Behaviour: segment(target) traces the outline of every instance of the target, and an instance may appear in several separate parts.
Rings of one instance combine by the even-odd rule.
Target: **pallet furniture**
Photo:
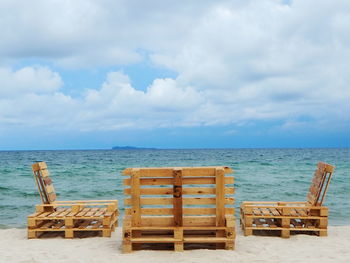
[[[334,170],[334,166],[325,163],[319,162],[315,171],[309,191],[306,202],[247,202],[249,201],[242,202],[240,210],[241,214],[240,223],[245,236],[250,235],[261,230],[267,230],[269,233],[274,232],[280,234],[281,237],[288,238],[291,232],[294,233],[312,233],[321,236],[327,236],[328,214],[328,207],[322,205]]]
[[[36,206],[36,212],[28,216],[28,238],[36,238],[50,234],[55,236],[55,234],[64,234],[65,238],[72,238],[76,236],[90,236],[87,234],[99,234],[105,237],[110,237],[118,223],[118,200],[101,200],[57,201],[55,191],[45,162],[37,162],[32,165],[32,169],[42,202],[42,204]]]
[[[123,241],[122,248],[124,254],[139,249],[169,249],[177,251],[196,248],[213,248],[234,249],[235,239],[235,226],[233,189],[234,178],[225,175],[233,172],[230,167],[180,167],[158,168],[128,168],[123,171],[123,175],[130,176],[123,183],[128,187],[124,189],[126,209],[123,224]]]

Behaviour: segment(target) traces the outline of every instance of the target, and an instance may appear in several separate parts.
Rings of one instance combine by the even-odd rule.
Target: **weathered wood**
[[[288,238],[289,236],[297,231],[308,232],[312,232],[316,233],[320,236],[327,236],[328,212],[328,208],[323,206],[322,205],[334,168],[333,166],[323,163],[319,163],[313,177],[306,202],[266,202],[262,201],[258,202],[252,201],[243,201],[241,207],[241,225],[245,235],[252,235],[254,230],[261,230],[280,231],[281,237]]]
[[[187,177],[185,176],[191,177],[198,176],[202,177],[207,176],[215,176],[215,169],[219,167],[150,167],[148,168],[128,168],[123,171],[123,175],[132,175],[134,170],[139,170],[140,172],[140,176],[143,177],[167,177],[172,178],[172,171],[175,169],[182,169],[182,173],[183,177]],[[225,172],[225,174],[233,173],[232,169],[224,166],[223,168]]]
[[[43,204],[35,206],[37,212],[28,216],[28,238],[36,238],[45,236],[38,233],[51,232],[61,232],[67,238],[73,238],[76,232],[89,231],[100,232],[103,237],[110,237],[112,231],[114,231],[118,221],[118,200],[89,200],[67,201],[56,201],[56,196],[52,182],[45,162],[39,162],[32,165],[34,176],[40,195]]]
[[[184,195],[215,195],[216,193],[216,189],[211,187],[185,187],[187,188],[183,188],[182,193]],[[158,188],[141,188],[140,191],[140,195],[173,195],[173,188],[167,187],[160,187]],[[232,187],[226,187],[224,191],[226,195],[227,194],[234,194],[234,188]],[[124,194],[127,195],[131,195],[131,188],[128,188],[124,189]]]
[[[224,170],[219,168],[218,167],[215,171],[216,179],[216,186],[215,190],[216,194],[216,226],[224,226],[225,222],[225,201],[224,203],[225,193],[224,174]]]
[[[193,168],[183,167],[167,168],[127,168],[122,172],[126,175],[130,175],[130,178],[124,179],[124,185],[130,186],[124,190],[124,194],[129,196],[124,200],[125,205],[131,207],[125,209],[126,220],[123,229],[123,252],[127,253],[141,248],[142,244],[172,243],[174,251],[183,251],[185,243],[212,244],[218,248],[234,249],[234,208],[224,206],[234,204],[234,199],[227,195],[234,194],[234,188],[227,186],[234,182],[233,177],[224,177],[232,169],[225,167],[197,167]],[[133,220],[137,213],[139,220]],[[144,197],[151,194],[153,197]],[[145,205],[153,207],[141,207]]]
[[[187,177],[183,178],[182,179],[183,185],[210,184],[215,184],[215,177]],[[140,181],[140,185],[172,185],[172,178],[141,178]],[[234,182],[234,178],[232,177],[225,177],[225,184],[233,184]],[[128,178],[123,180],[124,185],[130,186],[131,184],[131,180],[132,179]]]
[[[129,190],[132,190],[130,191],[132,202],[132,224],[136,226],[140,226],[141,224],[141,215],[140,208],[141,210],[140,201],[140,196],[141,192],[140,185],[140,175],[139,170],[135,170],[134,172],[133,170],[132,183],[133,187]]]
[[[182,192],[182,170],[180,169],[174,169],[173,172],[173,206],[174,224],[176,226],[182,226],[183,224],[183,211]]]
[[[183,205],[212,205],[216,204],[216,198],[214,197],[184,197],[183,199],[182,197],[183,203]],[[169,205],[173,204],[173,202],[172,198],[163,197],[155,198],[151,198],[153,197],[147,198],[144,197],[140,199],[141,206],[142,205]],[[234,203],[234,198],[230,197],[225,197],[225,205],[233,205]],[[124,200],[124,205],[127,206],[131,206],[132,202],[132,198],[127,198],[125,199]]]

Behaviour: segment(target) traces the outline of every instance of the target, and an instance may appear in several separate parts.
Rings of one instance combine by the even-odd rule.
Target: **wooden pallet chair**
[[[319,161],[316,171],[315,171],[309,191],[307,195],[307,202],[264,202],[244,201],[241,205],[241,216],[240,223],[245,236],[250,235],[257,230],[268,230],[265,234],[273,232],[280,231],[281,237],[288,238],[291,232],[294,233],[313,233],[322,236],[327,236],[328,214],[328,207],[323,206],[324,199],[334,170],[334,166]],[[262,231],[256,231],[258,232],[262,233]]]
[[[104,237],[110,237],[118,223],[118,200],[89,200],[67,201],[57,201],[55,191],[45,162],[37,162],[32,165],[33,172],[35,181],[38,188],[42,204],[36,206],[36,212],[28,216],[28,238],[37,238],[46,233],[51,232],[51,234],[64,233],[65,238],[72,238],[76,236],[85,236],[92,233],[100,234]]]
[[[123,225],[123,240],[122,249],[124,253],[140,249],[169,249],[177,251],[194,248],[215,248],[234,249],[235,235],[234,199],[230,195],[234,194],[234,188],[225,185],[234,183],[234,178],[225,175],[234,172],[228,167],[172,167],[168,168],[128,168],[123,171],[123,175],[130,176],[123,183],[128,187],[124,189],[126,210]]]

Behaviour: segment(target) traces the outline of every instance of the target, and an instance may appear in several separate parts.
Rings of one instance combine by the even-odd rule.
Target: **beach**
[[[188,250],[183,252],[163,251],[137,251],[130,254],[121,254],[121,227],[117,228],[110,238],[103,238],[99,237],[79,239],[66,239],[60,238],[38,239],[27,240],[25,229],[4,229],[0,230],[0,262],[12,262],[31,263],[48,262],[52,263],[61,262],[112,262],[133,263],[144,262],[142,263],[173,262],[199,262],[203,263],[224,262],[312,262],[349,262],[350,256],[350,226],[329,226],[329,230],[328,237],[322,237],[303,235],[294,235],[287,239],[283,239],[279,237],[253,236],[244,237],[239,229],[237,232],[235,251],[221,250]]]

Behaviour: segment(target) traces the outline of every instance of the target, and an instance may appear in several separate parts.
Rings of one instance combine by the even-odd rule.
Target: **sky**
[[[130,0],[34,0],[30,1],[2,0],[0,4],[0,150],[91,149],[109,149],[113,146],[129,145],[143,147],[172,148],[238,148],[283,147],[350,147],[350,1],[308,0],[196,0],[179,1],[159,0],[140,1]]]

